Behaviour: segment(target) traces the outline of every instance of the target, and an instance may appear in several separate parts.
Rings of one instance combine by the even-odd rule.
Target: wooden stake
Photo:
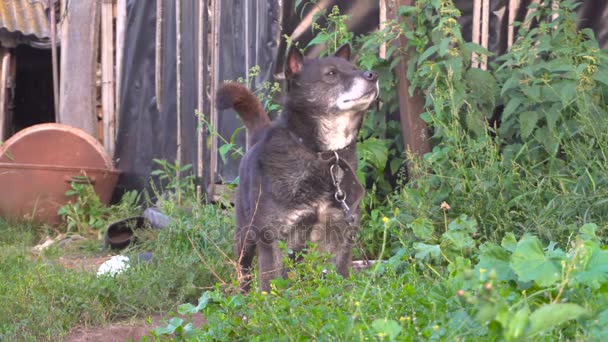
[[[386,1],[388,0],[380,0],[379,3],[379,30],[381,31],[386,28],[387,14],[387,6]],[[379,50],[379,57],[382,59],[386,59],[387,48],[386,47],[386,43],[382,43]]]
[[[481,45],[488,50],[489,46],[489,29],[490,13],[489,9],[490,5],[490,0],[483,0],[482,9],[482,24],[481,41]],[[487,56],[483,55],[480,68],[486,71],[487,67]]]
[[[114,156],[116,131],[115,133],[115,120],[114,94],[114,50],[113,13],[113,0],[103,0],[101,11],[101,34],[102,42],[101,46],[102,70],[102,101],[103,123],[103,140],[106,151],[112,158]]]
[[[471,24],[472,26],[472,43],[479,44],[481,43],[480,38],[480,32],[481,10],[481,0],[474,0],[473,7],[473,16]],[[472,67],[477,68],[479,67],[478,57],[476,53],[472,53]]]
[[[199,115],[204,116],[205,78],[205,68],[206,59],[204,55],[205,51],[205,47],[204,45],[206,32],[205,13],[205,1],[199,1],[199,7],[198,19],[199,21],[197,46],[198,44],[198,67],[197,84],[198,88],[197,95],[197,106],[199,113]],[[203,136],[204,128],[199,117],[197,117],[197,173],[197,184],[196,188],[197,192],[197,200],[200,202],[202,198],[203,191],[201,182],[199,181],[203,179],[204,167],[204,151]]]
[[[116,75],[116,90],[115,94],[116,98],[115,123],[115,128],[118,133],[120,122],[120,112],[121,114],[120,102],[122,70],[124,50],[124,44],[126,32],[127,15],[126,6],[127,0],[117,0],[116,9]]]
[[[60,94],[58,122],[82,129],[94,137],[98,137],[97,128],[98,123],[96,109],[97,98],[96,93],[96,73],[97,67],[100,7],[98,0],[80,0],[76,1],[69,1],[69,10],[64,9],[61,30],[61,63]]]
[[[53,86],[53,96],[55,116],[55,121],[58,122],[59,112],[59,81],[58,62],[56,38],[56,21],[55,4],[55,0],[49,0],[48,3],[50,14],[51,43],[52,68]]]
[[[176,0],[175,4],[176,8],[176,86],[177,90],[176,109],[177,122],[176,143],[177,148],[176,155],[176,162],[180,169],[182,166],[182,132],[181,109],[181,102],[182,90],[181,92],[182,67],[181,52],[182,40],[181,33],[182,35],[181,25],[182,21],[181,8],[181,0]],[[178,168],[176,178],[178,185],[181,178],[181,170]],[[181,204],[181,186],[178,190],[178,204]]]
[[[0,70],[0,143],[4,142],[8,137],[8,130],[10,123],[10,119],[8,113],[8,105],[7,107],[8,99],[8,85],[11,62],[12,55],[9,49],[0,47],[0,61],[1,59]]]
[[[507,43],[509,48],[513,45],[515,37],[515,29],[513,25],[515,21],[516,17],[517,11],[520,5],[520,0],[509,0],[508,19],[508,39]]]
[[[164,17],[165,13],[164,8],[164,0],[156,0],[156,36],[155,55],[155,92],[157,109],[160,113],[162,109],[163,100],[162,87],[164,79],[163,71],[162,67],[164,59]]]

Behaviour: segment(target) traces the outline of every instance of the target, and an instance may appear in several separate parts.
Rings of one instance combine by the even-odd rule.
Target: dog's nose
[[[378,78],[378,74],[375,72],[369,71],[365,71],[363,75],[367,80],[372,81],[376,81]]]

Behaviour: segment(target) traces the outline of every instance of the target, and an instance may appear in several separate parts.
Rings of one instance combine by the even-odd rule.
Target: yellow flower
[[[402,322],[403,322],[409,319],[409,317],[407,317],[401,316],[399,320]]]
[[[482,268],[480,268],[479,271],[480,275],[484,274],[486,271],[486,269]]]
[[[261,293],[262,295],[266,295],[269,293],[265,291],[262,291]]]
[[[353,304],[357,307],[361,306],[360,305],[360,301],[359,303],[358,301]]]
[[[380,331],[377,335],[382,338],[385,336],[385,333],[381,332]]]
[[[440,327],[438,325],[434,325],[433,328],[434,331],[438,331]]]
[[[389,218],[385,216],[382,218],[383,223],[387,223],[389,220]]]

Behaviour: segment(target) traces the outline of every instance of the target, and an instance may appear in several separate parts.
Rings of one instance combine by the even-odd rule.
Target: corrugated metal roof
[[[49,21],[46,14],[47,4],[47,0],[0,0],[0,27],[10,32],[19,32],[25,35],[33,35],[39,38],[46,38],[50,37]]]

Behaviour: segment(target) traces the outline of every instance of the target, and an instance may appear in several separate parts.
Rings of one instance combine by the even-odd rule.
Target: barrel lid
[[[80,129],[58,123],[45,123],[28,127],[18,132],[0,146],[0,163],[9,163],[82,167],[113,169],[113,163],[111,158],[106,152],[103,146],[92,136]]]

